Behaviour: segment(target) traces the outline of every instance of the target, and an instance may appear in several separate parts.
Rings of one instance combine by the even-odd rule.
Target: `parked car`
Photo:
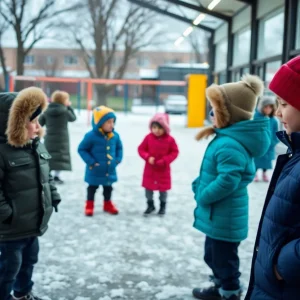
[[[165,112],[171,114],[186,114],[187,112],[187,100],[185,96],[181,95],[169,95],[165,101]]]

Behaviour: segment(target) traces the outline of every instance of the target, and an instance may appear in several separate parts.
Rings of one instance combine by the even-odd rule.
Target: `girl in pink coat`
[[[170,164],[177,158],[179,151],[174,138],[170,134],[169,120],[167,114],[157,113],[150,121],[150,132],[144,139],[138,148],[139,155],[146,161],[145,165],[142,185],[146,191],[146,196],[148,207],[144,213],[145,217],[155,211],[155,209],[153,197],[154,191],[159,191],[160,207],[158,214],[162,216],[165,214],[167,195],[167,191],[171,189],[171,173]]]

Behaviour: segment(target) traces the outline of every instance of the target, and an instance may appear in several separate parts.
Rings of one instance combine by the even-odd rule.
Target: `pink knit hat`
[[[169,118],[168,114],[162,113],[158,113],[153,116],[153,117],[150,121],[149,126],[151,131],[151,126],[153,122],[156,122],[160,124],[168,135],[170,132],[169,122]]]
[[[300,111],[300,56],[297,56],[285,64],[281,66],[270,83],[269,88],[272,91],[295,108]]]

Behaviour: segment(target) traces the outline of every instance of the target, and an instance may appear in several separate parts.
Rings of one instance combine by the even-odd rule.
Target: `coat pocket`
[[[15,168],[23,166],[28,165],[30,164],[30,160],[29,157],[21,157],[17,158],[13,159],[13,158],[8,161],[9,162],[9,166],[13,168]]]

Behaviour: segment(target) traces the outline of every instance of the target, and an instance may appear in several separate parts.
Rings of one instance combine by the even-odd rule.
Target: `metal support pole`
[[[77,106],[78,114],[80,114],[81,108],[81,83],[79,80],[77,83]]]
[[[258,46],[259,26],[257,18],[257,9],[258,3],[257,5],[257,0],[253,0],[251,10],[251,37],[250,56],[250,63],[249,67],[250,71],[251,74],[255,74],[256,70],[256,68],[253,62],[256,60],[257,56]]]
[[[129,92],[129,88],[128,84],[125,84],[124,87],[124,111],[126,115],[128,112],[128,106]]]

